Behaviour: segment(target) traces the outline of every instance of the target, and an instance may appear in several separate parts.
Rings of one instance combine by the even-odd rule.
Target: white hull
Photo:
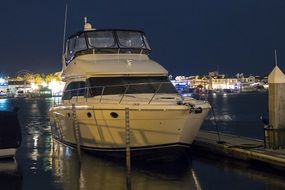
[[[131,134],[130,136],[131,148],[138,149],[146,149],[150,147],[164,146],[176,144],[186,145],[189,146],[193,141],[204,119],[207,115],[210,107],[207,102],[203,104],[202,113],[189,113],[188,107],[183,105],[163,105],[159,104],[155,105],[134,105],[112,104],[103,104],[87,105],[77,103],[75,107],[76,121],[80,131],[80,146],[89,149],[119,150],[126,147],[125,111],[124,107],[129,107],[130,127]],[[67,144],[76,145],[74,129],[75,123],[71,103],[54,107],[50,110],[53,134],[56,139]],[[114,119],[111,115],[112,112],[116,113],[118,117]]]
[[[16,149],[14,148],[9,148],[5,149],[0,149],[0,158],[7,158],[14,157],[16,153]]]

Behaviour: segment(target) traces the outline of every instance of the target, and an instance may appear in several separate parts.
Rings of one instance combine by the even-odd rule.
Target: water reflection
[[[283,173],[277,173],[261,167],[261,166],[256,164],[254,165],[245,163],[245,162],[236,161],[224,158],[217,157],[212,155],[207,156],[199,154],[194,154],[193,165],[197,175],[202,183],[201,184],[201,189],[242,189],[261,190],[259,189],[270,190],[285,189],[284,177]],[[210,175],[208,174],[210,170]]]
[[[263,133],[263,125],[260,120],[260,115],[266,113],[267,107],[267,93],[261,92],[259,93],[232,94],[226,98],[222,96],[218,96],[214,97],[209,96],[208,99],[214,110],[214,114],[210,112],[203,125],[201,129],[212,130],[216,130],[212,122],[216,122],[220,131],[226,133],[235,134],[248,137],[262,139],[264,134]]]
[[[126,169],[124,164],[105,160],[82,153],[81,164],[78,162],[77,153],[68,147],[64,146],[57,142],[53,142],[53,153],[52,166],[54,174],[62,184],[63,189],[98,189],[102,190],[117,189],[127,189]],[[159,172],[158,167],[154,170],[151,168],[142,168],[139,166],[133,166],[131,174],[131,189],[144,190],[160,189],[161,190],[186,189],[201,189],[198,177],[195,174],[195,170],[186,168],[186,170],[175,171],[175,173],[165,173]]]
[[[0,110],[3,111],[11,111],[9,110],[10,108],[8,99],[0,99]]]

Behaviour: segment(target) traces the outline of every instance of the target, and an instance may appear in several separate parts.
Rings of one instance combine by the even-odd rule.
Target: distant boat
[[[22,90],[18,90],[15,95],[14,97],[17,98],[26,98],[27,96],[27,94]]]
[[[19,146],[20,146],[22,138],[21,133],[21,129],[20,125],[18,121],[17,113],[17,109],[13,110],[15,111],[0,111],[0,158],[4,158],[11,157],[15,156],[16,151]]]
[[[52,97],[52,90],[46,87],[42,88],[39,90],[40,97],[49,98],[47,97]]]
[[[0,94],[0,99],[7,99],[9,97],[5,94]]]
[[[269,85],[268,84],[264,84],[263,87],[264,89],[268,89],[269,87]]]
[[[241,83],[241,87],[240,85],[241,89],[241,92],[252,92],[256,91],[256,85],[255,87],[254,83]]]

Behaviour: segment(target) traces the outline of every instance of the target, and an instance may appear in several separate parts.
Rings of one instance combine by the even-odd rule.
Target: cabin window
[[[115,45],[115,40],[112,31],[97,31],[95,32],[88,32],[87,34],[87,38],[90,46],[96,48],[113,48],[117,45]]]
[[[69,83],[64,92],[62,98],[64,100],[69,100],[74,96],[84,96],[85,94],[86,88],[85,88],[86,86],[84,81],[77,81]]]
[[[106,95],[121,94],[125,93],[128,94],[151,93],[160,93],[169,94],[178,93],[176,89],[173,85],[169,80],[168,77],[161,77],[92,77],[86,80],[89,93],[88,96],[89,97],[100,95]]]
[[[80,35],[75,37],[68,40],[67,43],[67,52],[66,57],[67,65],[74,57],[76,52],[77,52],[87,49],[86,42],[84,34],[82,34]]]
[[[75,52],[75,38],[71,38],[73,39],[69,39],[67,42],[67,48],[66,59],[67,61],[71,60],[74,56]]]
[[[120,47],[125,48],[146,48],[144,44],[143,37],[142,39],[142,34],[137,32],[127,31],[117,31],[118,40],[120,45]]]
[[[69,64],[76,56],[88,54],[92,54],[97,53],[95,54],[106,53],[139,53],[148,54],[151,50],[146,38],[143,32],[138,31],[126,30],[92,30],[90,31],[86,31],[78,33],[72,36],[67,40],[66,45],[66,49],[65,58],[66,64]]]
[[[86,40],[84,34],[79,35],[81,36],[76,36],[75,41],[75,52],[87,49],[86,42]]]

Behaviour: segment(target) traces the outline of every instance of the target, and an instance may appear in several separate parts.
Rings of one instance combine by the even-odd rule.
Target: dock
[[[220,133],[201,130],[200,131],[193,143],[193,151],[197,150],[206,153],[202,155],[212,156],[208,154],[223,156],[232,159],[244,161],[253,166],[259,165],[265,166],[273,170],[281,170],[284,174],[285,168],[285,121],[284,117],[285,111],[285,75],[277,65],[277,52],[275,49],[275,67],[269,75],[268,78],[269,89],[268,94],[268,120],[263,118],[264,130],[264,140],[253,139],[239,136]]]
[[[254,139],[250,138],[227,134],[219,133],[220,138],[219,140],[217,132],[207,131],[201,129],[199,133],[193,143],[193,149],[197,151],[201,151],[215,155],[237,160],[247,162],[251,164],[260,163],[265,166],[267,166],[273,169],[285,171],[285,149],[278,149],[276,150],[264,148],[264,144],[263,140]]]

